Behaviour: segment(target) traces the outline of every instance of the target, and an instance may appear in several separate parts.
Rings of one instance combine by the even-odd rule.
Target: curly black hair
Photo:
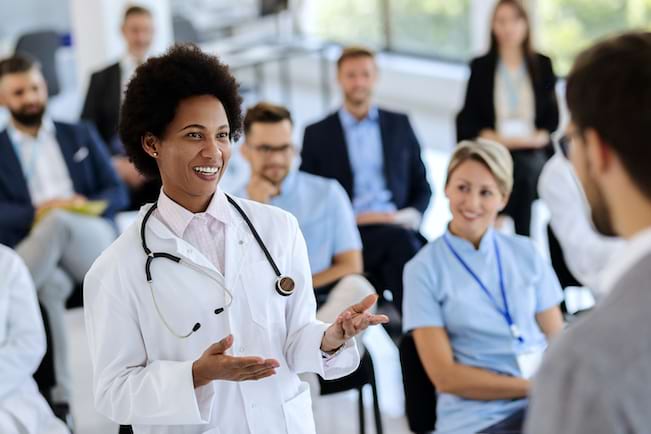
[[[231,140],[238,140],[242,127],[241,99],[238,83],[230,72],[229,68],[215,57],[202,52],[197,46],[190,44],[174,45],[161,57],[153,57],[137,68],[127,87],[120,112],[119,135],[129,157],[139,171],[147,178],[160,178],[160,174],[155,160],[145,152],[142,146],[142,138],[148,133],[160,138],[175,116],[178,105],[183,100],[193,96],[210,95],[214,96],[223,104],[229,123]]]

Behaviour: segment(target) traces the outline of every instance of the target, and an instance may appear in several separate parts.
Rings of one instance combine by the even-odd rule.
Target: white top
[[[16,129],[11,121],[8,126],[8,133],[15,150],[27,183],[33,205],[37,207],[45,201],[72,197],[75,193],[71,177],[56,137],[56,132],[54,124],[51,119],[44,117],[41,127],[36,137],[25,134]]]
[[[623,244],[621,249],[618,250],[618,254],[613,256],[612,260],[608,266],[603,272],[601,276],[602,280],[602,286],[605,292],[610,292],[627,271],[631,268],[645,255],[651,253],[651,227],[638,233],[634,237]]]
[[[517,70],[512,70],[499,62],[496,70],[494,98],[496,121],[496,132],[504,137],[526,137],[532,135],[535,131],[535,102],[533,88],[529,75],[523,63]]]
[[[597,298],[606,294],[606,289],[601,278],[602,271],[610,261],[622,248],[624,241],[618,238],[606,237],[597,232],[592,223],[588,204],[582,189],[571,165],[561,153],[556,153],[545,165],[540,176],[538,186],[539,194],[551,212],[551,218],[550,223],[563,251],[565,260],[568,268],[580,283],[592,289]]]
[[[225,227],[230,221],[228,211],[229,204],[223,192],[218,188],[205,212],[195,214],[181,206],[168,197],[162,189],[158,199],[158,206],[156,214],[172,231],[176,236],[186,241],[206,256],[223,276],[224,272]]]
[[[127,53],[120,60],[120,75],[121,85],[120,89],[121,101],[122,101],[127,85],[136,69],[144,61],[139,61],[134,57]]]
[[[64,424],[55,417],[45,400],[40,394],[37,386],[32,376],[38,367],[46,349],[45,334],[36,296],[36,292],[27,269],[17,254],[7,247],[0,245],[0,433],[63,434],[69,432]]]
[[[296,374],[303,372],[315,372],[327,379],[337,378],[352,372],[360,362],[353,338],[331,358],[324,358],[320,350],[321,340],[328,325],[315,319],[316,305],[305,243],[294,217],[278,208],[242,199],[236,199],[255,226],[282,273],[295,279],[296,289],[292,296],[282,297],[274,289],[276,275],[243,219],[232,205],[226,208],[228,222],[225,226],[225,277],[221,276],[212,262],[194,246],[179,237],[154,214],[150,218],[145,231],[148,246],[154,252],[166,252],[180,257],[193,267],[158,258],[151,265],[153,284],[159,309],[173,329],[186,333],[199,321],[201,327],[186,339],[178,339],[164,326],[155,306],[144,272],[146,256],[142,248],[140,233],[142,217],[151,205],[142,208],[138,219],[94,263],[84,281],[84,311],[92,363],[95,404],[99,412],[119,423],[133,425],[135,434],[276,434],[315,434],[309,388]],[[280,365],[274,376],[258,381],[235,382],[218,380],[197,389],[193,387],[192,364],[208,347],[230,334],[234,335],[234,343],[227,353],[236,356],[254,356],[277,359]],[[233,295],[232,304],[219,315],[213,309],[224,305],[226,295],[214,280],[222,280]]]

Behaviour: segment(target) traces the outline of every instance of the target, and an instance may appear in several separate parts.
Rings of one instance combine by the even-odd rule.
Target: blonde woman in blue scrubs
[[[501,234],[492,228],[496,217],[506,204],[513,185],[513,163],[508,150],[498,143],[480,139],[476,142],[464,141],[456,148],[448,168],[445,191],[450,203],[452,219],[445,233],[422,249],[407,265],[404,272],[405,299],[403,304],[404,330],[412,332],[420,358],[430,379],[439,393],[437,408],[437,434],[520,432],[530,384],[530,380],[550,339],[562,330],[563,320],[558,306],[562,299],[561,289],[552,269],[541,256],[528,238]]]

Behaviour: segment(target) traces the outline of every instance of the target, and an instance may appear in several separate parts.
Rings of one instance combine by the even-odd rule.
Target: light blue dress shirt
[[[546,263],[528,238],[519,236],[508,236],[489,229],[483,237],[477,250],[470,242],[446,232],[447,237],[452,246],[479,278],[504,310],[499,284],[499,277],[493,239],[497,242],[502,262],[505,291],[511,315],[521,331],[524,344],[514,339],[504,317],[454,255],[441,237],[425,246],[405,267],[404,277],[403,328],[407,331],[424,327],[444,327],[448,335],[456,363],[480,368],[505,375],[521,376],[517,361],[517,354],[531,350],[546,348],[546,339],[535,319],[536,314],[559,304],[563,298],[562,290],[550,265]],[[466,399],[454,395],[442,393],[438,397],[437,412],[437,433],[454,434],[474,433],[499,421],[527,405],[527,399],[483,401]]]
[[[392,200],[392,193],[387,189],[384,162],[384,154],[379,122],[379,112],[377,107],[372,107],[366,117],[359,121],[342,107],[338,112],[339,118],[344,132],[348,154],[353,174],[353,208],[356,214],[367,212],[391,212],[396,211],[396,207]]]
[[[312,274],[316,274],[332,266],[333,256],[351,250],[362,250],[361,240],[352,208],[347,194],[337,181],[309,174],[296,170],[292,170],[282,184],[280,194],[272,198],[270,204],[289,212],[296,217],[306,242]],[[240,196],[247,197],[246,190]]]

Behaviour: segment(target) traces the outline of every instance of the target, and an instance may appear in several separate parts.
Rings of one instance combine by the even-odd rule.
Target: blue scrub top
[[[405,266],[404,276],[403,327],[406,331],[424,327],[444,327],[449,337],[455,362],[510,376],[521,376],[517,362],[517,354],[528,350],[546,348],[546,340],[535,319],[535,314],[559,304],[563,298],[562,291],[553,269],[544,260],[528,237],[502,235],[490,228],[483,237],[478,250],[468,241],[452,235],[448,230],[445,235],[456,251],[481,280],[499,304],[500,310],[505,310],[499,284],[499,276],[494,247],[494,240],[499,244],[505,289],[511,315],[521,331],[525,343],[518,342],[512,335],[505,319],[475,280],[452,253],[442,237],[428,244]],[[471,433],[494,424],[527,405],[527,399],[484,401],[465,399],[454,395],[441,393],[438,398],[437,411],[437,433]]]
[[[279,195],[272,198],[270,204],[279,207],[295,216],[306,242],[311,270],[312,274],[316,274],[332,266],[333,257],[338,254],[353,250],[361,251],[362,243],[351,204],[346,192],[336,180],[321,177],[296,170],[292,170],[282,183]],[[238,195],[247,198],[246,188]]]

